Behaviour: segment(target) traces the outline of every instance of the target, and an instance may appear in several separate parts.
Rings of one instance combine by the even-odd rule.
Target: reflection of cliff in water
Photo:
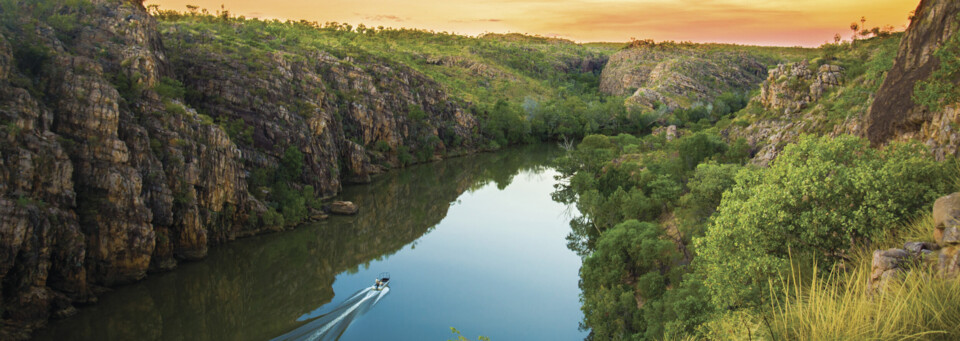
[[[76,316],[56,322],[36,333],[37,339],[108,340],[231,340],[268,339],[294,329],[303,323],[294,321],[304,313],[330,302],[334,295],[332,285],[336,275],[345,271],[354,271],[367,262],[392,254],[422,236],[444,218],[451,203],[464,192],[492,182],[504,189],[520,171],[544,167],[559,151],[555,146],[539,145],[452,159],[383,174],[371,184],[347,187],[341,197],[359,204],[360,213],[353,217],[333,217],[328,220],[291,231],[239,240],[212,250],[208,258],[200,262],[184,264],[173,272],[151,276],[144,282],[120,288],[102,297],[99,304],[83,308]]]

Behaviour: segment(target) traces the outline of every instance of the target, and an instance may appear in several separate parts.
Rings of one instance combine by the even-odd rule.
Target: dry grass
[[[868,261],[847,272],[834,272],[827,276],[818,276],[816,268],[810,280],[802,284],[797,274],[785,280],[784,289],[772,303],[771,339],[780,340],[955,340],[960,338],[960,278],[944,279],[934,276],[931,269],[921,268],[909,272],[899,281],[891,281],[884,291],[871,295],[867,292],[870,266]]]

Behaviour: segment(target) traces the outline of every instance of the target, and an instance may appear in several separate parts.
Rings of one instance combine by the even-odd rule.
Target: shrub
[[[221,117],[219,123],[222,128],[234,142],[241,142],[248,145],[254,144],[253,143],[254,126],[249,125],[241,118],[237,118],[233,120],[228,120]]]
[[[677,148],[687,170],[692,170],[700,163],[706,159],[716,154],[723,154],[727,149],[727,145],[717,135],[706,132],[699,132],[692,135],[682,137],[677,143]]]
[[[288,146],[285,150],[280,162],[279,167],[277,171],[278,181],[282,182],[298,180],[302,174],[304,165],[304,156],[296,146]]]
[[[272,207],[265,212],[260,217],[262,222],[264,226],[273,227],[280,227],[284,226],[285,222],[284,220],[284,216],[279,213]]]
[[[744,169],[737,174],[735,186],[725,194],[706,236],[696,240],[700,264],[716,305],[721,308],[755,305],[770,280],[786,267],[789,252],[799,259],[817,258],[824,265],[843,258],[852,243],[874,240],[881,237],[889,227],[900,225],[947,190],[944,166],[936,162],[923,147],[915,144],[893,144],[882,150],[870,149],[866,140],[847,136],[834,139],[803,136],[798,143],[787,146],[770,168],[758,170]]]
[[[186,91],[182,83],[177,80],[167,77],[162,77],[159,83],[155,84],[154,89],[161,97],[171,99],[183,99]]]
[[[186,115],[186,109],[184,109],[183,105],[177,102],[169,100],[164,100],[164,107],[166,112],[171,114],[178,115]]]
[[[403,145],[397,146],[397,154],[398,160],[402,166],[411,165],[414,161],[414,157],[409,153],[409,147]]]

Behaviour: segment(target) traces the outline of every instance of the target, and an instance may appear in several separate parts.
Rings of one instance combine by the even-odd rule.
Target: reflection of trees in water
[[[239,240],[212,250],[208,259],[194,263],[187,263],[169,273],[151,275],[145,282],[120,288],[104,296],[101,303],[81,309],[79,315],[55,323],[37,334],[37,339],[155,340],[160,339],[212,340],[267,339],[298,327],[297,317],[331,301],[334,295],[332,285],[336,275],[345,271],[356,272],[359,266],[394,253],[428,232],[446,216],[450,203],[466,191],[473,191],[491,183],[503,190],[520,171],[543,172],[560,149],[548,145],[538,145],[452,159],[408,168],[379,176],[372,184],[347,187],[341,197],[356,202],[362,210],[355,217],[339,217],[291,231]]]

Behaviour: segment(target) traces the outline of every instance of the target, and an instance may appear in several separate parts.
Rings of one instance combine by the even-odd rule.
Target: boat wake
[[[298,328],[270,341],[318,341],[337,340],[354,320],[368,311],[390,292],[390,287],[384,287],[379,290],[369,287],[356,292],[329,312],[318,316],[311,314],[306,314],[300,317],[298,321],[313,320]]]

